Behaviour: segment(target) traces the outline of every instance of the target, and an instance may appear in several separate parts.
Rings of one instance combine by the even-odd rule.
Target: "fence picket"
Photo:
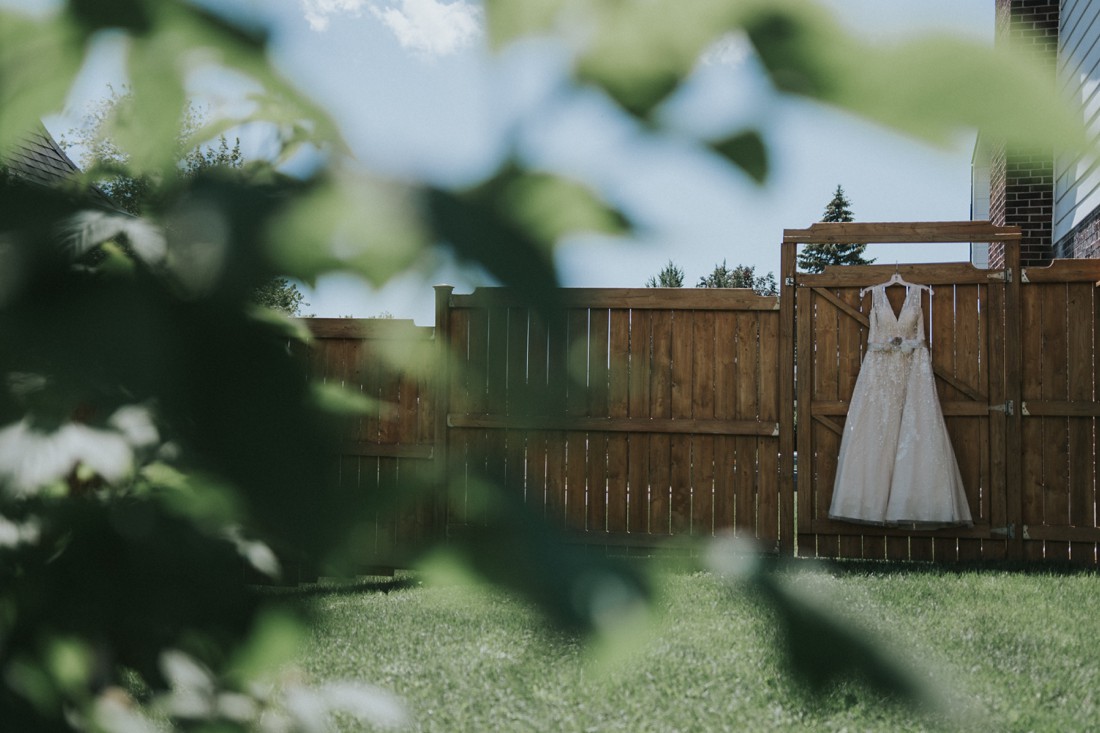
[[[1043,346],[1040,357],[1042,394],[1044,400],[1065,402],[1068,395],[1067,286],[1062,283],[1042,284]],[[1069,454],[1069,418],[1061,416],[1042,417],[1043,483],[1043,524],[1052,527],[1069,527],[1070,510],[1069,499],[1070,478],[1068,466]],[[1044,544],[1044,556],[1049,559],[1069,560],[1069,543],[1064,541],[1047,540]]]
[[[1095,527],[1095,493],[1096,465],[1093,450],[1093,437],[1097,420],[1092,417],[1070,417],[1069,422],[1068,460],[1069,468],[1069,525],[1077,527]],[[1067,398],[1072,401],[1090,402],[1095,392],[1093,361],[1095,357],[1093,342],[1095,325],[1090,319],[1070,317],[1068,321],[1067,352],[1068,375]],[[1095,285],[1087,283],[1073,283],[1068,286],[1066,310],[1070,313],[1095,313]],[[1096,563],[1096,543],[1076,542],[1069,547],[1072,562]]]
[[[625,418],[629,416],[630,358],[630,312],[624,309],[613,309],[609,315],[608,358],[608,384],[607,413],[610,418]],[[606,436],[607,486],[607,531],[611,533],[624,533],[628,528],[627,482],[628,478],[628,435],[616,433]]]
[[[756,369],[758,388],[757,392],[759,419],[762,423],[778,425],[780,420],[779,393],[780,366],[778,348],[769,348],[769,344],[779,344],[779,311],[758,313],[759,327],[759,339],[756,351],[758,362]],[[760,440],[758,482],[758,536],[761,542],[773,547],[779,541],[779,495],[777,489],[779,478],[779,460],[778,437]]]
[[[1043,442],[1042,417],[1024,417],[1022,421],[1021,431],[1022,499],[1022,520],[1025,525],[1043,525]],[[1030,287],[1021,291],[1021,354],[1033,355],[1032,359],[1024,359],[1021,372],[1021,400],[1025,402],[1042,400],[1042,383],[1041,360],[1034,357],[1042,353],[1042,293],[1039,287]],[[1025,558],[1030,559],[1042,559],[1042,540],[1024,543]]]
[[[630,418],[642,420],[651,417],[652,339],[652,319],[649,311],[635,309],[630,311],[629,366],[629,387],[628,408]],[[650,506],[650,438],[648,434],[635,433],[628,436],[628,469],[627,474],[628,532],[641,534],[650,532],[649,520]]]
[[[671,337],[671,362],[670,366],[671,386],[671,417],[675,419],[690,419],[692,415],[692,388],[693,350],[692,338],[694,313],[690,311],[678,311],[673,315]],[[692,485],[693,480],[691,442],[692,438],[686,435],[673,435],[670,440],[670,486],[669,501],[670,533],[675,534],[685,534],[690,533]]]
[[[671,392],[672,382],[672,314],[668,311],[658,311],[653,314],[652,327],[651,417],[672,418]],[[666,535],[671,533],[670,518],[671,483],[671,440],[669,435],[650,435],[650,491],[649,530],[651,534]]]

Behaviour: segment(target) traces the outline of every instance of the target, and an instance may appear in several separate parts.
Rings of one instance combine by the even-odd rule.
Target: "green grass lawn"
[[[780,730],[879,731],[961,730],[1000,731],[1100,731],[1100,576],[1094,573],[1045,574],[988,570],[960,571],[889,565],[811,566],[805,562],[782,572],[789,582],[821,597],[821,603],[886,641],[893,654],[931,680],[946,704],[940,712],[919,713],[882,699],[854,683],[843,683],[822,697],[807,697],[784,675],[768,610],[706,573],[670,572],[659,576],[660,596],[652,629],[639,634],[630,652],[607,664],[597,664],[579,639],[547,629],[535,612],[493,591],[462,586],[376,585],[317,587],[302,597],[318,618],[299,663],[313,681],[351,679],[391,689],[406,702],[418,731],[757,731]]]

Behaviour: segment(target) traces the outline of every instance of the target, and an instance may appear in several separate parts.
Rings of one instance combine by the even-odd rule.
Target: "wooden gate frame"
[[[941,243],[987,242],[1000,244],[1004,247],[1005,323],[1004,368],[1006,399],[1015,405],[1020,405],[1021,375],[1021,356],[1019,348],[1020,320],[1020,228],[995,226],[985,221],[946,222],[817,223],[806,229],[785,229],[781,248],[780,335],[780,537],[780,551],[793,556],[798,536],[794,520],[795,476],[794,472],[795,434],[795,366],[796,296],[799,280],[796,264],[797,246],[806,244]],[[1007,420],[1005,442],[1005,460],[1008,518],[1010,525],[1021,526],[1022,496],[1019,478],[1021,467],[1021,426],[1018,418]],[[1008,557],[1016,559],[1023,557],[1022,532],[1015,532],[1008,540]]]

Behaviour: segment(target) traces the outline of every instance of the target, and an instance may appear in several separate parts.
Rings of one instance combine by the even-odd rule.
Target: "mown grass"
[[[821,697],[806,696],[784,673],[769,612],[745,594],[733,591],[708,573],[661,574],[655,624],[614,664],[597,665],[578,638],[547,629],[535,612],[493,591],[459,586],[422,586],[417,583],[321,588],[301,600],[317,613],[317,622],[299,663],[313,680],[352,679],[389,688],[407,702],[415,731],[767,731],[771,730],[880,731],[966,730],[999,731],[1084,731],[1100,729],[1100,576],[1094,573],[1035,573],[985,570],[965,571],[882,565],[833,566],[811,572],[805,563],[783,572],[790,583],[820,598],[821,603],[884,641],[901,662],[918,670],[939,692],[944,709],[916,712],[846,681]]]

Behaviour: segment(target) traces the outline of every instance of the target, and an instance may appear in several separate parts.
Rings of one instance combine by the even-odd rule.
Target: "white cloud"
[[[372,7],[370,11],[394,33],[402,47],[433,57],[449,55],[468,46],[482,35],[482,11],[480,7],[464,0],[447,3],[437,0],[400,0],[399,4],[390,2],[384,7]]]
[[[304,15],[311,28],[316,31],[323,31],[327,29],[331,16],[339,13],[358,14],[367,3],[367,0],[300,0]]]

